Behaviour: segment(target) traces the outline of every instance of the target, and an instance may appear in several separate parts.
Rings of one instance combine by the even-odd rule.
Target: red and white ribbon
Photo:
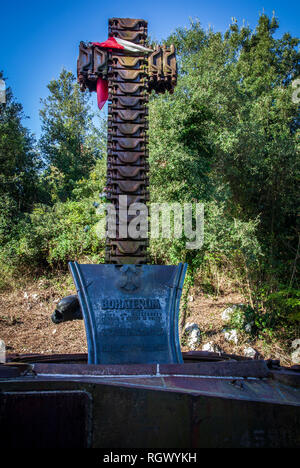
[[[146,54],[153,52],[153,50],[149,48],[142,46],[138,44],[115,37],[110,37],[109,39],[101,43],[97,42],[92,42],[93,45],[103,48],[125,50],[131,52],[136,52]],[[108,81],[100,77],[99,77],[97,81],[96,92],[97,90],[97,100],[99,109],[101,110],[108,98]]]

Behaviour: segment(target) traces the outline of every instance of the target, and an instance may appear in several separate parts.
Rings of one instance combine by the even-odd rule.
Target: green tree
[[[97,159],[105,153],[105,139],[103,125],[99,131],[93,123],[93,114],[88,103],[90,95],[81,93],[72,73],[63,69],[58,79],[50,82],[48,86],[50,94],[46,99],[42,100],[43,107],[40,113],[42,124],[42,135],[40,141],[40,146],[47,168],[43,178],[44,184],[50,188],[52,202],[59,200],[64,201],[70,196],[78,181],[83,178],[87,178]]]
[[[212,30],[204,31],[198,20],[192,21],[189,28],[180,28],[165,41],[176,45],[179,69],[178,84],[173,95],[153,96],[150,102],[150,179],[153,201],[197,200],[205,202],[205,237],[203,249],[198,252],[186,252],[183,242],[152,243],[151,249],[156,261],[170,261],[187,260],[195,271],[200,268],[202,278],[209,276],[213,280],[212,271],[218,270],[218,277],[225,271],[242,280],[252,305],[259,304],[274,311],[278,305],[273,295],[278,292],[284,314],[292,313],[291,304],[300,303],[294,292],[300,286],[296,263],[299,258],[299,227],[297,223],[299,208],[299,106],[292,101],[292,81],[299,76],[299,40],[288,34],[278,37],[278,19],[261,15],[255,30],[237,24],[235,18],[225,35]]]
[[[39,156],[34,145],[34,138],[21,122],[24,117],[22,105],[16,102],[13,96],[12,90],[9,86],[6,90],[6,104],[0,104],[0,195],[3,207],[6,206],[5,212],[10,209],[7,205],[14,206],[13,212],[22,212],[30,208],[36,199],[36,190],[38,171],[41,166]],[[4,74],[0,71],[0,80]]]
[[[245,28],[240,29],[235,21],[225,36],[225,43],[234,50],[234,62],[230,73],[237,86],[237,94],[239,98],[239,110],[233,112],[228,109],[228,115],[234,124],[229,131],[234,143],[231,150],[223,152],[220,168],[230,183],[235,202],[241,206],[245,216],[260,216],[262,235],[268,239],[273,259],[276,250],[286,250],[287,237],[294,236],[294,244],[297,240],[296,223],[297,211],[299,207],[299,191],[297,186],[300,170],[300,164],[297,140],[299,133],[299,107],[293,103],[291,96],[292,92],[291,82],[300,73],[299,62],[300,55],[296,50],[299,40],[285,33],[280,39],[275,39],[274,35],[279,26],[276,18],[269,19],[266,15],[261,15],[255,32]]]
[[[22,217],[24,212],[31,209],[35,201],[37,200],[38,174],[41,164],[38,152],[36,151],[34,138],[21,122],[24,117],[22,105],[16,102],[13,96],[12,90],[8,87],[6,90],[6,103],[0,104],[0,214],[0,246],[2,246],[15,235],[17,224]],[[3,79],[3,73],[0,71],[0,79]]]
[[[190,123],[184,131],[189,136],[185,144],[191,148],[195,144],[196,138],[205,134],[207,144],[213,148],[212,173],[217,186],[227,185],[229,190],[219,192],[227,195],[228,212],[245,220],[260,220],[258,231],[266,256],[266,267],[270,268],[271,276],[275,277],[273,269],[278,267],[285,276],[294,264],[298,241],[297,212],[299,208],[299,191],[298,187],[300,163],[299,154],[299,107],[292,102],[292,80],[299,75],[299,53],[296,48],[300,40],[286,33],[279,39],[273,37],[279,26],[277,19],[260,15],[256,31],[244,26],[239,27],[235,19],[224,35],[210,31],[204,32],[198,21],[192,22],[189,29],[180,28],[167,40],[177,46],[180,67],[179,90],[183,88],[186,98],[182,103],[182,113],[190,116]],[[211,116],[205,125],[193,118],[193,113],[202,106]],[[162,103],[153,104],[158,108]],[[176,90],[173,98],[177,100]]]

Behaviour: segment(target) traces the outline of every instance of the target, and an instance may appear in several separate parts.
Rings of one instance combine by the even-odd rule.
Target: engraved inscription
[[[155,298],[151,298],[143,299],[145,298],[122,299],[111,299],[102,299],[101,304],[102,309],[161,309],[160,300]]]
[[[99,313],[96,319],[99,330],[99,335],[102,339],[102,350],[109,349],[111,345],[107,343],[108,339],[119,338],[118,342],[113,344],[113,351],[119,350],[136,348],[142,351],[157,351],[166,349],[165,338],[166,331],[165,324],[165,317],[159,299],[155,298],[105,298],[101,300]],[[145,337],[147,339],[156,337],[156,341],[152,343],[139,343],[140,339]],[[123,340],[127,337],[131,338],[129,343],[125,345]]]
[[[98,322],[104,325],[106,324],[108,325],[120,323],[122,321],[128,322],[133,324],[139,321],[153,321],[162,322],[162,312],[157,312],[151,311],[151,312],[143,310],[141,311],[128,311],[121,313],[113,311],[108,312],[98,317]]]
[[[102,336],[159,336],[163,335],[164,331],[162,327],[150,327],[152,328],[147,328],[139,330],[130,328],[111,328],[103,329],[100,334]]]

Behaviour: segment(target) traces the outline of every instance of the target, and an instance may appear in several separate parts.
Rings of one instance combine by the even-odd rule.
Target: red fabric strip
[[[109,39],[105,41],[100,43],[98,42],[92,42],[93,45],[96,46],[107,48],[122,49],[123,51],[124,47],[125,46],[120,45],[116,40],[114,37],[110,37]]]
[[[100,111],[103,107],[108,98],[108,84],[107,80],[105,80],[99,77],[97,81],[96,89],[97,93],[97,100]],[[123,46],[118,43],[114,37],[110,37],[109,39],[105,41],[100,43],[98,42],[92,42],[92,45],[101,47],[106,48],[115,49],[119,49],[123,50],[124,48]]]
[[[97,81],[96,89],[97,91],[97,100],[99,109],[101,110],[103,107],[108,98],[108,81],[103,79],[100,76]]]

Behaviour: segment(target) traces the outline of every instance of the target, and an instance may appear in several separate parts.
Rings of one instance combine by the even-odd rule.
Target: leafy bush
[[[261,248],[256,235],[257,225],[257,221],[243,221],[234,218],[227,213],[225,203],[213,201],[204,205],[204,242],[202,248],[198,250],[186,250],[186,238],[178,239],[151,239],[150,246],[150,253],[152,258],[155,263],[170,263],[187,262],[189,266],[188,273],[192,275],[194,279],[197,275],[202,277],[202,282],[205,282],[205,277],[208,277],[210,282],[215,282],[215,290],[219,292],[218,280],[215,277],[223,273],[229,275],[238,280],[240,284],[248,284],[255,273],[258,264],[262,256]]]
[[[286,320],[291,323],[300,322],[300,290],[296,289],[281,289],[281,290],[271,294],[267,297],[266,306],[270,308],[279,312],[279,317],[284,321]]]
[[[257,302],[254,308],[249,305],[245,306],[235,307],[226,326],[228,328],[235,328],[243,331],[247,331],[246,326],[250,326],[249,332],[254,336],[270,336],[282,334],[283,330],[285,335],[295,332],[295,325],[299,328],[300,320],[300,290],[284,289],[267,296],[261,295],[260,302]]]
[[[65,267],[68,261],[78,259],[84,255],[91,256],[94,260],[103,254],[104,240],[98,238],[96,227],[100,217],[96,212],[92,199],[84,199],[80,201],[68,201],[64,203],[58,202],[52,207],[45,205],[35,205],[31,214],[24,215],[15,228],[14,236],[1,247],[0,263],[14,269],[28,267],[26,268],[56,266]]]

